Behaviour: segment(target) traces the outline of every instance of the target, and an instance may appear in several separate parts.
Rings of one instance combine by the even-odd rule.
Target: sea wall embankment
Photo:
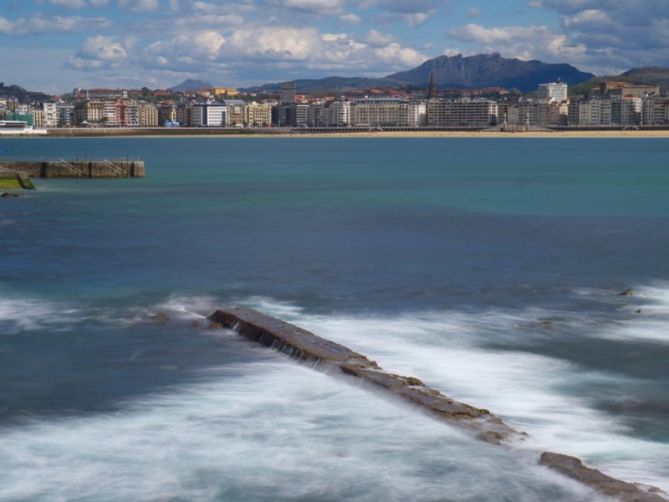
[[[112,178],[145,177],[145,165],[143,160],[95,160],[81,159],[73,160],[57,159],[55,160],[36,161],[28,160],[8,160],[0,162],[0,168],[6,171],[21,173],[33,178]]]

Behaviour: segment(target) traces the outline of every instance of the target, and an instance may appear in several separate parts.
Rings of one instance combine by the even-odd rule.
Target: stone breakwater
[[[145,177],[145,165],[143,160],[94,160],[82,159],[72,160],[58,159],[42,161],[7,160],[0,163],[0,170],[7,172],[13,172],[34,178],[114,178]]]
[[[230,329],[262,345],[273,348],[294,358],[310,363],[317,369],[328,372],[332,370],[359,380],[413,405],[442,421],[474,432],[477,438],[492,444],[512,444],[527,435],[515,430],[489,411],[459,402],[426,385],[415,377],[398,375],[384,370],[374,361],[344,346],[318,336],[298,327],[248,308],[235,307],[218,310],[209,316],[209,320],[216,325]],[[617,480],[584,465],[580,459],[550,452],[543,452],[539,463],[578,481],[603,494],[627,502],[668,502],[659,489]]]

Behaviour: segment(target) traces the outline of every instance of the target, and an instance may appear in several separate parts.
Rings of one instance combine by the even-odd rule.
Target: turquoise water
[[[147,161],[147,178],[123,180],[37,180],[35,193],[0,201],[0,488],[1,500],[60,498],[190,500],[306,499],[491,500],[584,499],[582,489],[534,466],[536,453],[544,448],[578,455],[611,474],[669,488],[669,464],[664,453],[669,441],[669,196],[669,140],[649,140],[192,138],[166,139],[30,139],[3,140],[4,157],[139,157]],[[493,410],[531,437],[521,454],[491,450],[442,425],[337,380],[310,371],[225,333],[208,331],[200,320],[220,304],[243,303],[279,316],[372,356],[388,369],[414,374],[452,396]],[[169,314],[171,321],[162,327],[148,318],[161,311]],[[81,475],[69,477],[66,467],[75,463]],[[632,298],[617,295],[630,286],[636,291]],[[443,495],[445,486],[458,488],[454,495]]]

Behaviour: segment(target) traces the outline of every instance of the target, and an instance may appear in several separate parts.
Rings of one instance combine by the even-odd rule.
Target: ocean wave
[[[602,337],[611,332],[611,324],[593,316],[532,308],[517,312],[491,311],[464,313],[459,311],[401,314],[394,317],[382,316],[313,315],[291,306],[265,298],[250,298],[247,304],[283,318],[327,338],[341,343],[374,359],[383,367],[399,373],[413,375],[459,400],[490,409],[515,427],[531,434],[525,445],[529,448],[559,451],[588,459],[610,473],[623,478],[660,486],[669,492],[669,461],[666,457],[666,444],[633,437],[629,428],[617,417],[595,409],[590,401],[576,396],[572,390],[584,386],[621,385],[630,380],[613,372],[591,371],[584,373],[576,363],[513,349],[515,343],[561,335],[545,325],[541,319],[559,319],[559,324],[588,336]],[[639,294],[656,302],[665,297],[665,290],[639,288]],[[492,340],[498,345],[509,344],[503,351],[486,347]],[[615,324],[619,334],[628,328],[623,324]],[[634,318],[637,327],[646,325]]]
[[[36,423],[4,432],[0,447],[0,500],[268,500],[440,500],[446,497],[463,500],[484,500],[497,493],[501,499],[518,501],[553,500],[558,501],[599,500],[590,490],[536,465],[536,455],[525,455],[484,444],[408,408],[387,401],[354,386],[343,385],[335,379],[279,358],[276,362],[245,365],[241,376],[221,378],[212,373],[210,382],[185,387],[148,399],[130,402],[122,413]]]
[[[630,380],[612,372],[584,371],[575,364],[565,360],[528,352],[515,346],[529,341],[572,336],[574,331],[589,337],[607,337],[638,336],[648,339],[650,334],[642,330],[659,330],[661,320],[669,311],[669,295],[663,286],[635,287],[636,295],[620,302],[634,301],[652,307],[645,318],[624,310],[625,319],[605,323],[599,316],[530,307],[524,310],[436,311],[376,315],[312,314],[293,304],[259,296],[243,299],[238,302],[291,322],[367,355],[389,370],[415,376],[459,400],[490,409],[514,426],[531,434],[525,445],[531,451],[548,449],[576,455],[621,478],[657,485],[669,492],[669,463],[665,454],[666,444],[633,437],[628,427],[617,417],[595,409],[590,401],[577,396],[573,389],[586,386],[627,384]],[[149,305],[116,308],[76,307],[60,302],[13,298],[4,293],[0,302],[0,327],[26,331],[47,326],[63,330],[74,322],[93,320],[123,326],[146,322],[153,315],[163,312],[176,321],[204,320],[223,301],[213,296],[173,295]],[[271,400],[271,405],[284,410],[293,406],[284,391]],[[185,397],[180,393],[170,406],[180,406],[176,401]],[[240,406],[232,400],[226,406]]]

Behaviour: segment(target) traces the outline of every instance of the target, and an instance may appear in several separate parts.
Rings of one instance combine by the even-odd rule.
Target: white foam
[[[535,309],[513,314],[495,311],[472,314],[457,312],[432,312],[394,317],[322,316],[287,310],[282,304],[280,309],[286,319],[329,339],[339,342],[376,360],[384,369],[415,376],[462,401],[492,410],[513,426],[530,434],[527,447],[576,455],[590,460],[609,473],[622,478],[657,485],[669,492],[669,459],[666,455],[666,445],[629,436],[627,427],[613,417],[592,408],[588,402],[571,394],[569,388],[621,380],[611,374],[592,372],[585,374],[581,369],[565,361],[519,351],[496,351],[480,347],[486,341],[525,336],[547,336],[537,319],[551,316],[550,312]],[[553,314],[575,325],[580,319],[561,312]],[[263,311],[278,315],[271,302],[266,299],[262,302]],[[528,326],[534,326],[535,334],[528,332]]]
[[[608,339],[633,340],[655,343],[669,344],[669,285],[665,283],[657,283],[653,285],[633,287],[633,297],[625,297],[624,301],[629,302],[620,308],[630,316],[626,319],[618,322],[596,332],[597,336]]]
[[[240,376],[211,377],[207,382],[177,389],[168,394],[130,403],[124,413],[55,421],[0,432],[0,500],[296,500],[441,500],[447,498],[479,500],[490,499],[491,494],[503,494],[507,500],[597,500],[589,490],[537,466],[535,455],[522,455],[478,442],[427,417],[284,359],[277,354],[275,362],[239,366]]]

